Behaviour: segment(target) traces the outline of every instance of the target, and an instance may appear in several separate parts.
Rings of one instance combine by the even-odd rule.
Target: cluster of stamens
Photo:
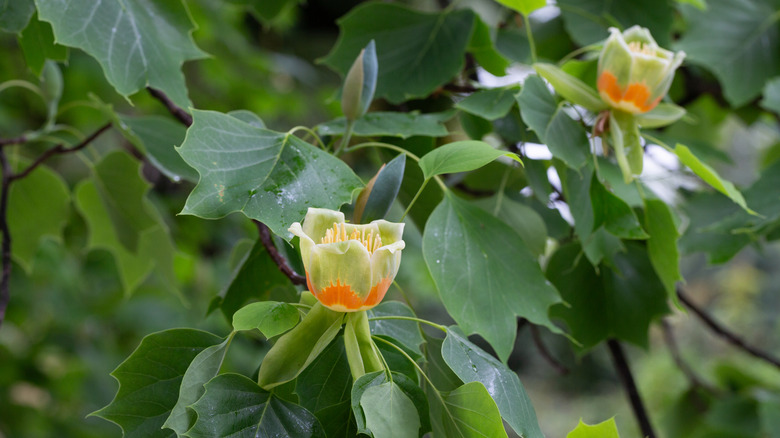
[[[640,53],[646,55],[654,55],[656,50],[641,42],[635,41],[628,43],[629,50],[636,53]]]
[[[361,230],[355,229],[348,235],[346,231],[346,227],[345,223],[334,223],[332,228],[327,230],[325,236],[321,239],[321,243],[324,244],[348,241],[349,240],[356,240],[362,244],[368,251],[369,255],[382,246],[382,242],[379,234],[374,235],[374,231],[369,229],[367,233],[365,228]]]

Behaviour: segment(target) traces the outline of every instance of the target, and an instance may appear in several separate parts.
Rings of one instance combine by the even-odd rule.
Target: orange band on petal
[[[310,290],[321,303],[332,310],[345,312],[365,310],[373,307],[379,303],[384,297],[392,282],[391,278],[382,279],[378,284],[372,287],[368,295],[365,299],[361,299],[352,289],[349,285],[340,283],[338,279],[335,284],[331,283],[330,285],[319,290],[314,289],[307,272],[307,284]]]
[[[612,73],[608,71],[603,71],[598,80],[597,87],[599,91],[606,93],[613,102],[617,103],[622,100],[623,96],[623,92],[617,82],[617,78]]]
[[[605,93],[610,100],[612,105],[621,109],[628,110],[632,112],[639,112],[643,113],[651,110],[660,102],[661,97],[649,102],[650,95],[650,91],[645,84],[635,83],[628,85],[624,92],[618,84],[615,75],[605,70],[600,76],[597,84],[599,91]]]

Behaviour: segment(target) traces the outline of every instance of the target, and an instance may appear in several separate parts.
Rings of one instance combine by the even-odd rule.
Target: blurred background
[[[199,327],[224,336],[231,328],[220,311],[207,314],[211,300],[228,286],[238,263],[257,236],[253,223],[236,214],[216,222],[177,215],[193,185],[172,181],[146,163],[143,174],[152,185],[149,196],[169,227],[175,243],[176,292],[154,275],[144,276],[132,294],[127,293],[110,250],[88,248],[86,222],[75,208],[70,208],[62,238],[44,238],[27,263],[14,263],[7,320],[0,330],[0,438],[121,436],[118,426],[87,415],[111,402],[118,385],[109,373],[124,360],[147,334],[174,327]],[[286,131],[298,125],[312,126],[339,116],[340,76],[317,62],[331,50],[338,37],[337,20],[359,2],[314,0],[302,2],[235,0],[231,1],[191,0],[185,2],[198,29],[192,33],[197,46],[211,56],[185,64],[183,69],[194,107],[225,112],[242,108],[257,113],[271,130]],[[693,314],[675,309],[668,318],[652,327],[648,350],[626,346],[638,383],[656,428],[667,437],[687,437],[692,423],[713,433],[700,436],[749,437],[759,420],[753,400],[768,388],[780,392],[780,372],[714,337]],[[543,431],[549,437],[561,437],[582,419],[591,424],[615,416],[623,438],[639,437],[639,432],[604,345],[579,358],[567,339],[539,329],[536,342],[529,326],[521,324],[510,366],[518,371],[534,405]],[[726,262],[713,266],[699,253],[682,259],[687,294],[714,317],[766,351],[780,353],[780,256],[777,244],[749,245]],[[705,98],[696,103],[710,118],[722,175],[743,187],[754,182],[778,143],[777,121],[721,109],[717,99]],[[167,114],[165,108],[143,91],[126,101],[108,84],[96,61],[78,50],[70,50],[67,63],[61,65],[65,86],[58,119],[87,133],[106,122],[100,101],[127,115]],[[449,324],[421,255],[419,229],[412,222],[405,233],[407,248],[398,281],[421,317]],[[25,87],[0,87],[0,137],[9,138],[40,125],[46,119],[46,105]],[[552,5],[531,15],[534,31],[544,52],[559,57],[577,48],[563,29],[559,10]],[[0,84],[22,80],[37,84],[39,79],[29,72],[15,35],[0,32]],[[238,336],[224,368],[251,375],[266,345],[263,339]],[[661,151],[651,160],[649,179],[686,197],[693,181],[679,179]],[[514,22],[508,22],[499,35],[499,50],[515,62],[528,62],[527,42]],[[75,154],[49,162],[65,177],[70,189],[90,170]],[[352,168],[366,181],[377,170],[379,157],[350,156]],[[492,1],[462,1],[457,7],[473,7],[486,16],[501,20],[499,9]],[[683,410],[712,398],[711,391],[731,393],[705,415]],[[120,143],[131,152],[133,146],[113,131],[95,141],[96,154]],[[423,101],[410,102],[407,109],[449,107],[453,100],[446,94]],[[485,83],[506,83],[515,79],[474,72]],[[439,2],[413,2],[416,9],[439,9]],[[463,120],[455,118],[448,126],[451,132],[463,131]],[[684,237],[680,247],[694,253],[697,243]],[[690,97],[677,85],[672,90],[673,100]],[[396,205],[390,215],[397,218],[404,209]],[[402,299],[394,290],[388,299]]]

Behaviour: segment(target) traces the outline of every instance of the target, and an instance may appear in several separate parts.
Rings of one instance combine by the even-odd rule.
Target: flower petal
[[[303,232],[311,238],[315,243],[319,243],[325,235],[327,230],[332,227],[334,223],[341,223],[345,222],[345,215],[341,212],[327,209],[315,208],[309,208],[302,226]]]

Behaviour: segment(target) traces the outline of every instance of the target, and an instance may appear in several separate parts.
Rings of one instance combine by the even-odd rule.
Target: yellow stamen
[[[655,50],[651,47],[649,47],[641,42],[636,41],[632,42],[629,42],[628,45],[630,51],[646,55],[655,55]]]
[[[327,230],[325,235],[321,240],[321,244],[325,244],[341,242],[352,240],[356,240],[362,244],[367,250],[370,256],[374,251],[382,246],[382,242],[379,234],[374,235],[374,230],[369,230],[367,235],[365,229],[360,230],[355,229],[347,236],[345,223],[334,223],[332,228]]]

